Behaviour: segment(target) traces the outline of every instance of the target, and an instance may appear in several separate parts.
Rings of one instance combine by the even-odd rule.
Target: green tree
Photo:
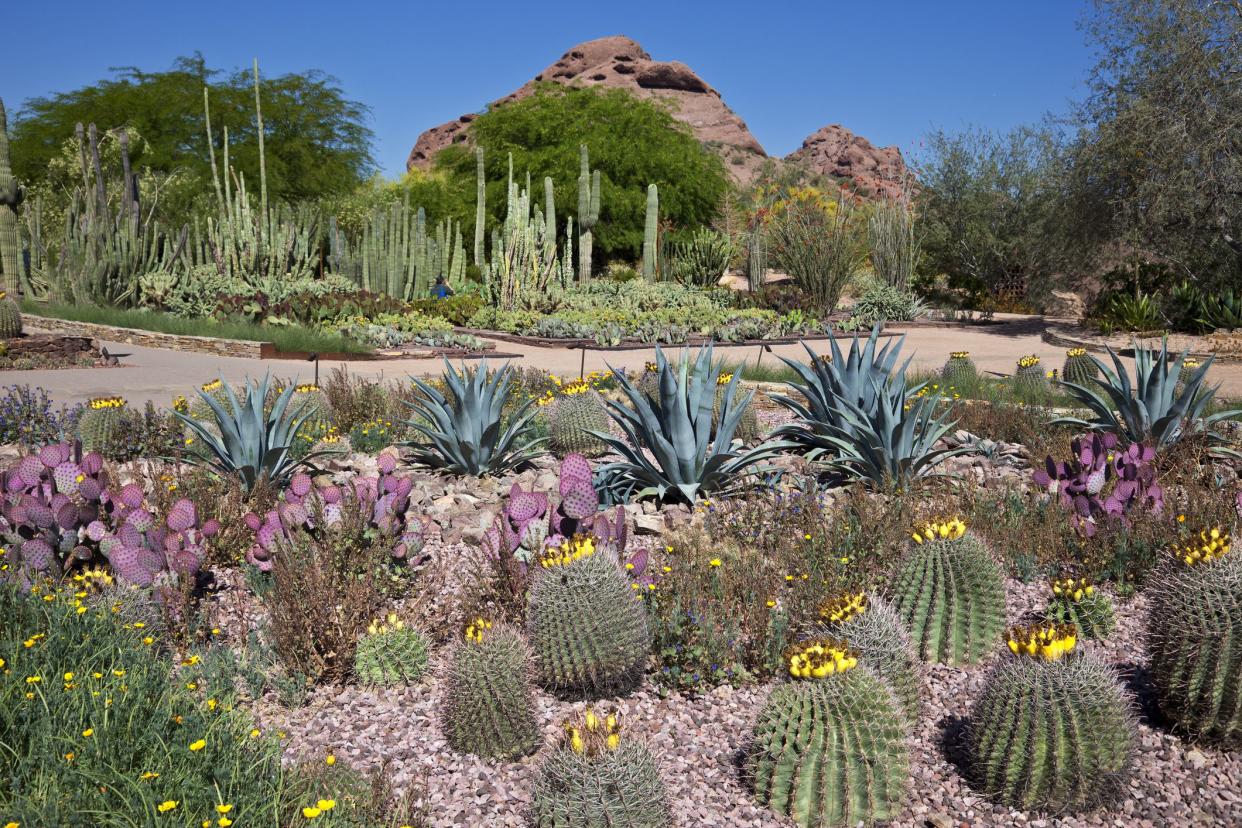
[[[536,184],[548,175],[554,180],[557,205],[576,205],[580,144],[588,145],[591,168],[601,170],[601,214],[594,232],[594,249],[599,258],[622,257],[633,260],[638,256],[643,240],[647,186],[653,183],[659,186],[661,217],[679,228],[689,229],[711,224],[730,185],[723,163],[660,103],[638,99],[623,90],[569,88],[547,83],[530,96],[487,111],[476,118],[470,129],[471,140],[486,149],[489,213],[497,224],[503,219],[509,152],[513,154],[514,175],[524,178],[527,170]],[[475,156],[463,146],[453,146],[437,154],[435,167],[450,174],[449,191],[461,202],[453,214],[470,219],[474,206]],[[558,209],[563,234],[564,209]]]

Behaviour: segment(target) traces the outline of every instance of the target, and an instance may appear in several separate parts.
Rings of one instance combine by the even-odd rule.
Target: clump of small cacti
[[[1085,348],[1078,347],[1067,350],[1064,364],[1062,370],[1062,378],[1064,382],[1090,387],[1089,382],[1099,376],[1099,368],[1094,358],[1090,356]]]
[[[1203,530],[1190,541],[1175,546],[1169,560],[1160,567],[1145,593],[1152,599],[1146,634],[1152,676],[1163,711],[1179,730],[1193,738],[1234,748],[1242,747],[1242,558],[1231,554],[1231,536],[1219,526]]]
[[[639,680],[650,650],[650,637],[642,604],[635,599],[628,580],[610,554],[597,553],[596,538],[588,534],[577,534],[548,549],[538,560],[527,603],[528,630],[542,684],[555,691],[595,696],[627,691]]]
[[[757,415],[752,405],[747,404],[734,431],[734,438],[748,444],[756,441],[760,435],[760,429]],[[728,385],[732,382],[733,373],[721,373],[717,380],[717,386],[713,403],[712,421],[713,437],[720,420],[720,413],[727,391]],[[738,404],[740,396],[734,396],[734,406]]]
[[[911,644],[909,635],[902,620],[887,602],[863,593],[850,593],[831,599],[820,607],[821,624],[814,635],[839,639],[855,651],[863,664],[874,672],[889,686],[905,714],[908,725],[912,727],[917,719],[920,706],[921,666]]]
[[[23,329],[23,323],[20,309],[14,299],[8,295],[6,291],[0,290],[0,339],[6,339],[20,336]]]
[[[533,693],[529,681],[529,651],[518,632],[478,617],[466,628],[463,640],[454,645],[448,656],[443,682],[444,692],[442,728],[447,741],[454,750],[483,757],[512,759],[532,753],[539,746],[540,736],[534,713]]]
[[[977,375],[977,367],[971,359],[969,351],[953,351],[941,370],[941,379],[947,384],[958,386],[974,379]]]
[[[355,655],[355,675],[362,684],[372,686],[392,686],[409,684],[417,681],[425,673],[428,662],[428,642],[421,632],[409,626],[394,613],[389,613],[385,618],[372,621],[358,643]]]
[[[895,818],[902,808],[908,779],[909,757],[905,719],[893,694],[876,674],[860,663],[858,655],[840,640],[816,638],[796,644],[785,653],[792,681],[776,686],[759,715],[754,732],[754,743],[745,760],[745,774],[758,801],[806,828],[853,825]]]
[[[1006,638],[1009,652],[992,669],[969,720],[967,739],[970,767],[981,790],[992,799],[1014,808],[1061,812],[1083,811],[1114,800],[1126,789],[1136,743],[1134,716],[1124,691],[1110,665],[1093,654],[1077,651],[1077,629],[1072,625],[1043,624],[1011,629]]]
[[[117,396],[97,398],[90,400],[78,423],[78,433],[85,451],[96,451],[109,456],[117,431],[124,422],[139,415],[129,409],[125,400]]]
[[[1003,573],[981,542],[967,531],[965,522],[955,519],[929,523],[913,532],[914,547],[893,579],[889,600],[909,630],[916,650],[924,660],[950,664],[974,664],[990,652],[1005,623],[1005,598]]]
[[[1048,376],[1042,366],[1040,357],[1036,355],[1029,355],[1019,359],[1014,379],[1015,390],[1022,392],[1030,392],[1044,389],[1047,385]]]
[[[1115,613],[1111,600],[1086,578],[1054,579],[1051,583],[1052,598],[1045,612],[1047,620],[1060,624],[1073,624],[1086,639],[1102,639],[1111,634],[1116,625]]]
[[[625,734],[619,716],[615,711],[600,715],[588,708],[581,717],[564,723],[562,736],[542,766],[533,791],[532,824],[538,828],[594,828],[599,825],[620,828],[661,828],[669,823],[669,811],[664,786],[654,759],[643,744]]]
[[[561,394],[548,410],[549,444],[553,452],[559,456],[576,453],[591,457],[603,454],[608,447],[594,432],[608,433],[610,419],[598,394],[586,382],[576,382],[562,387]]]

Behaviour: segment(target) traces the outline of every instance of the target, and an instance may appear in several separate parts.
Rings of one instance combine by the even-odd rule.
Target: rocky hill
[[[532,94],[536,83],[544,81],[568,85],[622,88],[641,98],[656,97],[673,102],[673,116],[686,123],[703,143],[722,155],[731,174],[740,183],[748,183],[768,156],[742,119],[724,103],[720,93],[682,62],[656,61],[636,42],[622,35],[595,39],[574,47],[516,91],[490,104],[494,107]],[[862,190],[885,194],[897,193],[906,168],[897,148],[879,149],[840,126],[834,124],[818,131],[803,142],[803,147],[786,158],[818,173],[853,180]],[[407,160],[407,169],[428,167],[438,151],[452,144],[468,141],[467,128],[476,115],[466,114],[421,133]]]

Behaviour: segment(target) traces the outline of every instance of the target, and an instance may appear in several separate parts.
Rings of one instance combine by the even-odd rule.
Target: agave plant
[[[724,386],[717,427],[713,435],[713,411],[721,365],[712,361],[713,347],[709,344],[692,357],[687,353],[676,366],[670,364],[658,346],[656,352],[657,389],[649,396],[630,381],[623,371],[612,370],[620,391],[626,396],[629,405],[606,399],[610,415],[626,438],[600,432],[592,432],[624,459],[601,467],[598,473],[601,487],[629,498],[655,496],[661,500],[678,499],[693,502],[699,497],[735,489],[740,477],[759,462],[791,446],[779,443],[765,444],[741,453],[733,447],[733,436],[754,392],[739,399],[737,374]]]
[[[292,453],[295,438],[305,422],[316,413],[316,407],[303,402],[289,410],[296,388],[286,387],[267,411],[265,404],[269,391],[270,377],[268,373],[261,382],[253,384],[247,379],[245,395],[240,402],[228,383],[221,383],[228,409],[206,392],[198,392],[214,418],[215,432],[207,424],[179,411],[173,412],[192,432],[205,450],[188,455],[187,461],[208,466],[225,475],[234,475],[240,478],[246,491],[250,492],[261,479],[280,485],[301,467],[312,465],[313,460],[332,452],[322,451],[312,452],[296,460]]]
[[[1058,418],[1052,423],[1083,427],[1095,431],[1117,434],[1128,442],[1146,444],[1159,451],[1175,443],[1187,434],[1206,433],[1211,441],[1223,439],[1210,429],[1215,423],[1239,415],[1242,410],[1220,412],[1204,416],[1204,411],[1216,393],[1216,388],[1203,388],[1206,375],[1215,357],[1209,357],[1177,388],[1186,351],[1174,360],[1169,357],[1166,337],[1158,351],[1134,346],[1135,385],[1131,383],[1130,374],[1116,353],[1107,349],[1116,371],[1111,370],[1098,358],[1092,356],[1102,375],[1094,381],[1098,389],[1067,382],[1059,383],[1095,416],[1090,421],[1071,417]],[[1216,447],[1215,453],[1242,456],[1232,450]]]
[[[534,400],[527,400],[513,412],[506,427],[503,421],[503,406],[509,394],[512,381],[512,368],[508,362],[496,371],[489,371],[485,359],[474,369],[463,364],[460,374],[446,359],[442,377],[451,399],[424,380],[412,376],[413,383],[422,393],[422,398],[404,402],[419,416],[406,422],[408,426],[423,437],[403,444],[412,450],[410,459],[419,464],[457,474],[476,476],[501,473],[537,456],[543,439],[527,440],[532,430]]]

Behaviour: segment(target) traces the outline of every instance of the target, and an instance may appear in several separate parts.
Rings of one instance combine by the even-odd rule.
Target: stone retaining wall
[[[199,352],[226,356],[258,359],[262,357],[263,343],[250,341],[170,334],[118,327],[94,323],[72,321],[42,317],[28,313],[22,313],[25,326],[45,331],[59,331],[72,336],[84,336],[106,341],[186,352]]]

